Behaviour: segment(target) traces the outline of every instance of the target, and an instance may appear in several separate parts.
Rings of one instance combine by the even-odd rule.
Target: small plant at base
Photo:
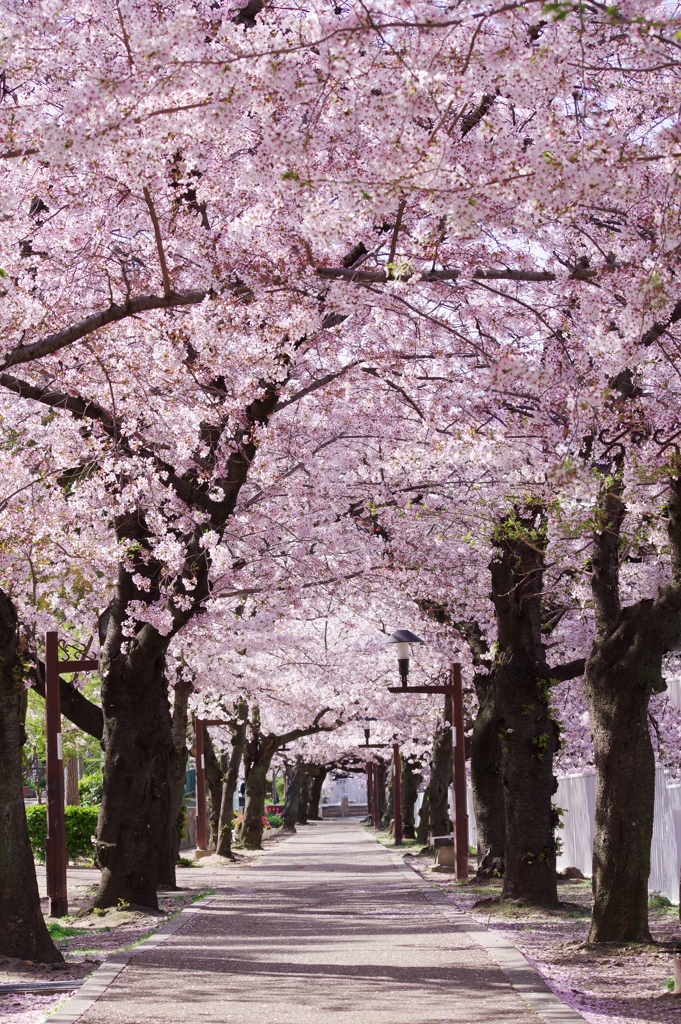
[[[123,911],[130,909],[130,903],[121,897],[118,900],[117,909]]]
[[[656,891],[653,891],[649,897],[649,908],[654,910],[661,909],[665,909],[671,907],[673,904],[667,897]]]
[[[194,868],[198,866],[195,862],[190,859],[186,857],[180,856],[177,862],[177,866],[181,866],[187,868]]]

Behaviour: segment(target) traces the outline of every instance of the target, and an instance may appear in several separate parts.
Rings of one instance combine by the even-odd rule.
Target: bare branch
[[[406,204],[406,198],[400,201],[392,236],[389,255],[388,264],[392,266],[394,263],[398,238],[401,225]]]
[[[306,396],[325,386],[359,364],[360,360],[355,360],[337,371],[329,373],[323,377],[316,380],[293,395],[288,399],[284,401],[279,401],[274,407],[273,412],[279,411],[295,403]]]
[[[144,197],[152,220],[163,280],[164,292],[166,299],[169,298],[172,292],[169,274],[163,246],[161,230],[151,195],[146,185],[143,189]]]

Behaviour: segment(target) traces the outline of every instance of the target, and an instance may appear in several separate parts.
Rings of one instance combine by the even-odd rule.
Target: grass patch
[[[670,992],[674,992],[674,979],[670,977],[666,981],[664,985],[666,991]]]
[[[384,846],[393,847],[395,846],[393,837],[389,836],[387,833],[378,833],[376,837],[379,843]],[[422,845],[415,839],[403,839],[402,844],[396,849],[407,848]]]
[[[649,895],[649,909],[654,910],[660,910],[669,908],[673,906],[672,902],[665,896],[656,891]]]
[[[177,866],[188,868],[194,868],[198,866],[196,862],[191,859],[186,857],[180,856],[177,862]]]
[[[47,926],[50,937],[54,940],[65,939],[74,936],[80,936],[87,932],[87,929],[77,928],[63,925],[59,923],[55,923],[49,922]]]

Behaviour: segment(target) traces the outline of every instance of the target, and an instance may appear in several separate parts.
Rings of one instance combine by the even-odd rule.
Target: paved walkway
[[[78,1021],[83,1024],[331,1024],[541,1024],[541,1019],[511,986],[507,977],[479,944],[426,897],[425,886],[402,867],[354,822],[318,823],[280,844],[251,868],[228,868],[225,888],[154,948],[138,953]]]

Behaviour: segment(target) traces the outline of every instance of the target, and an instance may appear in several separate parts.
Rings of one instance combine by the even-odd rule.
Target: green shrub
[[[274,813],[270,813],[265,815],[267,821],[272,828],[277,828],[283,825],[283,817]]]
[[[665,909],[672,906],[672,902],[665,896],[654,890],[649,897],[649,908],[655,910]]]
[[[68,859],[73,862],[78,858],[92,859],[93,853],[92,838],[96,831],[99,808],[86,806],[66,806],[65,813],[66,847]],[[27,821],[31,845],[34,855],[39,862],[44,862],[47,827],[46,822],[46,806],[34,805],[26,808]]]
[[[102,800],[102,791],[103,781],[101,769],[91,774],[83,776],[80,780],[78,785],[80,804],[88,807],[99,806]]]
[[[26,807],[26,812],[29,835],[32,850],[35,857],[39,862],[43,863],[45,859],[45,849],[47,829],[46,818],[46,809],[45,805],[31,805]]]

